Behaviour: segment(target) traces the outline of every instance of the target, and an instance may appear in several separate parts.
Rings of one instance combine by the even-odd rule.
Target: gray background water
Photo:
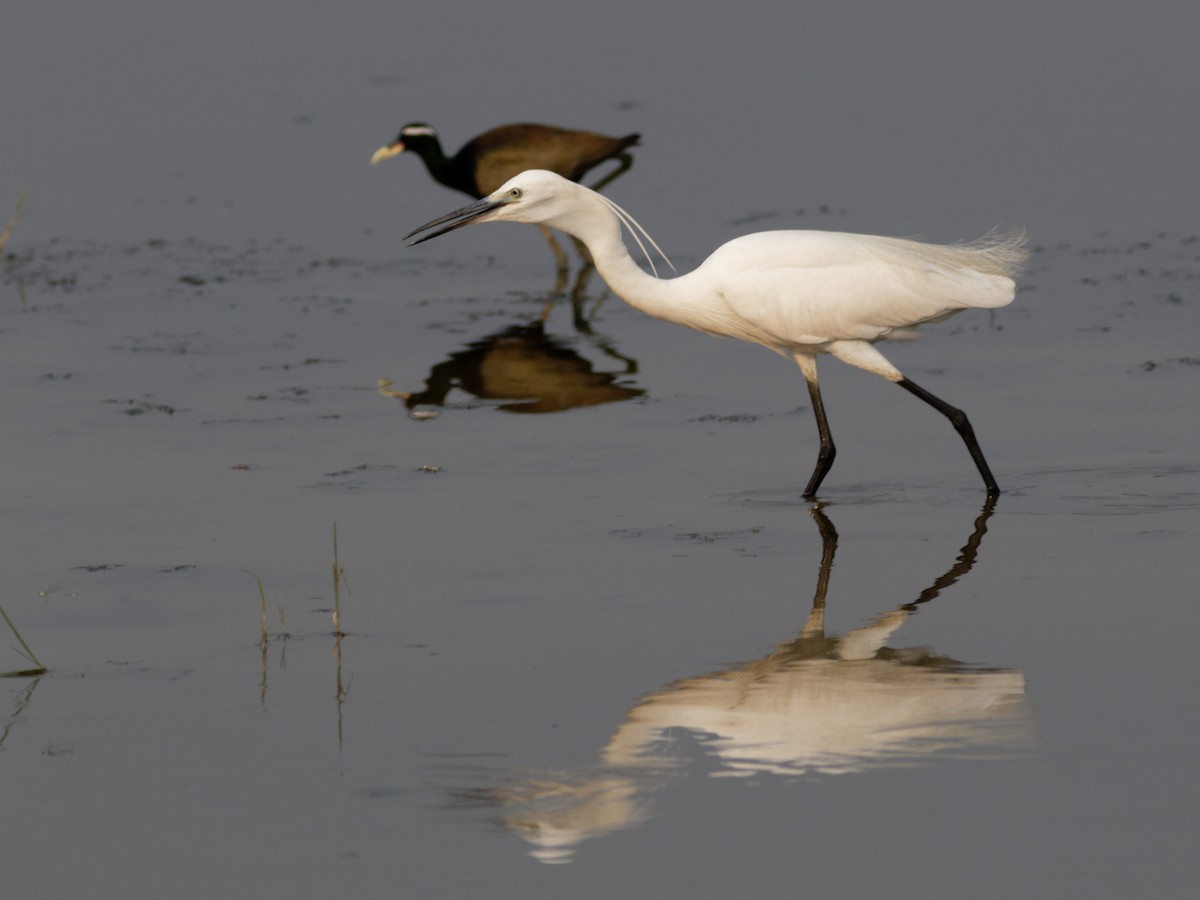
[[[0,680],[0,839],[5,893],[24,896],[277,896],[725,897],[799,890],[831,896],[1192,896],[1197,876],[1195,667],[1200,251],[1197,235],[1196,10],[1193,4],[709,4],[701,14],[642,1],[576,9],[558,4],[11,4],[0,31],[0,208],[27,197],[0,273],[0,403],[4,425],[4,607],[51,671],[40,679]],[[525,119],[644,136],[634,168],[609,189],[684,269],[745,230],[803,226],[965,240],[998,225],[1027,227],[1036,250],[1013,307],[960,316],[885,352],[917,381],[968,409],[1003,488],[972,568],[888,634],[894,672],[928,646],[968,700],[992,672],[1022,686],[1005,719],[983,736],[938,725],[894,759],[865,759],[864,738],[834,764],[727,742],[792,720],[735,704],[721,725],[693,710],[673,710],[644,759],[613,758],[630,725],[695,689],[782,684],[809,664],[770,656],[801,633],[817,590],[823,540],[801,492],[816,447],[800,373],[769,353],[651,321],[591,285],[591,334],[577,331],[561,304],[520,366],[569,357],[644,394],[549,415],[512,415],[459,389],[430,421],[374,390],[379,376],[411,391],[453,354],[537,317],[553,282],[549,255],[532,229],[489,225],[407,250],[399,236],[466,199],[431,182],[413,158],[370,167],[369,154],[412,118],[433,122],[451,149],[490,125]],[[977,476],[944,421],[878,379],[828,362],[822,376],[840,455],[822,493],[839,538],[826,598],[828,635],[851,634],[919,596],[953,566],[981,514]],[[936,693],[872,693],[867,663],[836,674],[835,711],[877,695],[891,713]],[[335,521],[347,636],[336,653],[329,622]],[[262,578],[273,637],[260,653],[257,583]],[[0,671],[24,664],[3,640]]]

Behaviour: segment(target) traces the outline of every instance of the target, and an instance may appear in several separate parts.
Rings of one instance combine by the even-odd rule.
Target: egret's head
[[[424,123],[409,123],[402,128],[395,141],[376,150],[371,159],[373,165],[383,160],[397,155],[407,150],[418,150],[424,145],[436,145],[438,141],[437,133],[432,127]]]
[[[556,218],[567,209],[572,190],[581,190],[557,174],[543,170],[528,170],[512,178],[494,192],[478,201],[416,228],[404,237],[407,243],[413,245],[476,222],[499,221],[552,224]],[[415,236],[430,229],[436,229],[419,237]]]
[[[646,245],[650,245],[674,272],[674,266],[654,241],[632,217],[614,202],[593,191],[547,170],[527,170],[509,180],[496,191],[474,203],[418,227],[404,237],[410,246],[475,222],[504,221],[548,225],[572,235],[593,249],[589,236],[596,237],[595,228],[614,227],[627,229],[649,262],[652,273],[658,275]]]

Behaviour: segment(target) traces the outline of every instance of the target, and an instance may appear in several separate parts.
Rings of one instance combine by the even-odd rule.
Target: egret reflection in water
[[[472,342],[432,368],[422,391],[410,392],[390,389],[391,381],[381,379],[379,389],[382,394],[402,400],[411,412],[448,406],[448,397],[456,388],[485,401],[501,401],[496,408],[513,413],[545,413],[634,399],[645,392],[631,385],[628,379],[638,371],[636,361],[620,354],[604,340],[591,336],[585,338],[606,357],[620,363],[618,371],[600,372],[567,341],[547,335],[541,322],[513,326]]]
[[[686,756],[680,753],[680,739],[688,735],[717,766],[713,776],[824,777],[926,763],[940,757],[1004,759],[1028,749],[1032,732],[1023,673],[1012,669],[976,667],[922,648],[892,648],[888,643],[911,615],[961,578],[974,566],[993,506],[987,503],[953,564],[915,598],[838,637],[825,632],[825,602],[839,534],[819,507],[811,511],[822,536],[823,552],[812,608],[800,633],[761,659],[675,682],[640,699],[600,753],[600,762],[584,770],[513,779],[499,787],[459,796],[473,803],[500,808],[502,823],[534,845],[533,855],[545,862],[569,862],[581,841],[635,825],[648,817],[651,793],[681,776]]]

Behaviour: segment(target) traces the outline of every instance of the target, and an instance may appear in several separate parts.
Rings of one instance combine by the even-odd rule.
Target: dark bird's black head
[[[371,158],[372,165],[406,151],[412,151],[423,157],[428,152],[437,155],[440,151],[440,142],[436,132],[428,123],[414,122],[403,126],[397,137],[392,143],[379,148]]]

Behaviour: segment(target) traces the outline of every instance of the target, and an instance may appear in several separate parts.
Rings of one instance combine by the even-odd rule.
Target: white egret
[[[947,417],[965,443],[991,497],[1000,492],[965,414],[908,379],[877,350],[873,343],[910,326],[939,320],[967,308],[994,308],[1010,304],[1015,292],[1013,276],[1026,255],[1024,234],[993,236],[965,245],[936,245],[896,238],[820,231],[772,231],[741,236],[719,247],[694,272],[664,280],[643,271],[626,250],[620,228],[624,224],[649,260],[642,237],[662,255],[657,245],[631,216],[610,200],[549,171],[531,170],[512,178],[491,195],[413,230],[404,238],[412,245],[475,222],[506,221],[543,224],[567,233],[586,245],[602,278],[625,302],[649,315],[715,335],[733,337],[761,345],[795,359],[806,379],[820,436],[818,460],[803,497],[814,498],[836,455],[819,388],[816,359],[823,352],[900,385]]]

